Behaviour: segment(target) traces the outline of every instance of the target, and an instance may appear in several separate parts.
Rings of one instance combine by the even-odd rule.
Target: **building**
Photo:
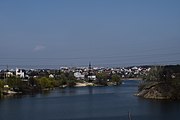
[[[87,78],[88,77],[89,82],[96,80],[96,77],[93,73],[92,66],[91,68],[91,63],[89,62],[88,74]]]
[[[21,69],[16,68],[16,72],[15,72],[17,77],[24,78],[25,76],[25,71]]]
[[[79,72],[75,72],[74,75],[78,80],[84,80],[85,76],[86,75],[84,75]]]

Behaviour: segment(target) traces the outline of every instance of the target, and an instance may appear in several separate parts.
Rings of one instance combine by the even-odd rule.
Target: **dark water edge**
[[[0,100],[0,120],[44,120],[128,120],[128,113],[131,113],[132,120],[179,120],[180,116],[180,101],[160,100],[152,100],[140,98],[132,95],[137,92],[138,81],[127,80],[129,81],[123,81],[123,84],[119,86],[105,87],[94,87],[74,88],[58,89],[41,94],[26,95],[20,96],[11,97]]]

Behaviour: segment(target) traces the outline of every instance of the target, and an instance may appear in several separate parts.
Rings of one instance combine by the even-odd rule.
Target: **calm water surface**
[[[138,81],[127,80],[123,82],[125,84],[115,87],[93,87],[75,88],[57,89],[48,93],[44,94],[39,94],[32,96],[29,95],[13,98],[0,99],[0,120],[128,120],[128,112],[130,112],[133,120],[180,120],[180,101],[166,101],[148,100],[140,98],[133,96],[133,95],[137,90]]]

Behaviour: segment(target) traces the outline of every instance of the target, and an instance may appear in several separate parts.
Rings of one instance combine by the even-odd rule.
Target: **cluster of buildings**
[[[25,78],[29,76],[25,74],[26,72],[26,70],[22,69],[18,69],[17,67],[14,71],[14,69],[7,70],[9,69],[4,70],[0,70],[0,79],[2,79],[15,76],[21,78]]]
[[[78,79],[79,80],[83,80],[87,79],[91,80],[95,80],[97,79],[97,75],[98,73],[102,73],[108,75],[117,74],[121,76],[123,78],[140,78],[145,74],[151,69],[151,66],[137,66],[118,68],[98,67],[91,67],[91,65],[90,63],[88,67],[60,67],[60,69],[20,69],[16,68],[14,71],[13,69],[7,70],[9,69],[4,70],[0,70],[0,79],[4,79],[6,78],[15,76],[23,79],[27,79],[27,80],[31,77],[48,77],[52,78],[57,77],[62,73],[73,73],[74,77]]]
[[[70,69],[74,72],[74,76],[78,79],[85,79],[87,75],[88,80],[89,79],[96,80],[96,75],[99,73],[103,73],[107,75],[117,74],[121,76],[121,78],[142,78],[142,76],[146,74],[146,73],[150,71],[151,67],[152,66],[138,66],[140,67],[132,66],[134,67],[114,68],[96,67],[90,68],[92,69],[86,68],[80,68]],[[90,70],[90,74],[89,71],[89,69]]]

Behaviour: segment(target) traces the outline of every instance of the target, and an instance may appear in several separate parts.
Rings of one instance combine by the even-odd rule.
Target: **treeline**
[[[139,86],[139,91],[138,96],[141,96],[145,98],[160,99],[180,99],[180,65],[171,65],[167,66],[155,66],[151,68],[151,70],[144,75],[143,80]]]
[[[121,84],[121,76],[120,75],[116,73],[117,74],[107,74],[106,72],[102,72],[100,73],[96,73],[97,80],[93,82],[96,84],[101,85],[102,85],[106,86],[110,84],[117,85]]]
[[[64,73],[59,76],[60,77],[55,78],[51,78],[44,76],[46,77],[31,77],[27,80],[24,80],[18,77],[10,77],[3,80],[0,80],[0,84],[1,92],[2,90],[4,86],[4,85],[8,85],[10,89],[11,88],[14,91],[19,92],[17,91],[22,91],[24,93],[32,91],[32,92],[51,89],[55,87],[60,87],[58,86],[66,85],[70,87],[73,87],[76,83],[77,81],[73,74],[74,73]]]
[[[170,82],[175,80],[179,80],[180,82],[180,65],[169,65],[167,66],[153,66],[150,71],[146,73],[143,77],[143,80],[148,81],[157,81]]]
[[[13,77],[9,77],[3,80],[0,80],[0,88],[1,92],[3,91],[4,87],[4,85],[8,85],[10,90],[17,92],[21,92],[25,94],[28,93],[34,92],[38,92],[44,90],[48,90],[52,89],[56,87],[61,87],[65,86],[69,87],[73,87],[75,86],[77,82],[90,82],[94,84],[95,85],[100,85],[104,86],[111,85],[118,85],[121,83],[121,79],[119,75],[115,74],[110,75],[104,72],[100,73],[96,73],[97,79],[98,80],[93,80],[93,81],[87,78],[83,80],[77,80],[74,76],[73,72],[63,73],[62,71],[62,73],[55,77],[49,78],[51,77],[45,76],[35,77],[31,77],[28,79],[22,79],[18,77],[14,76]]]

